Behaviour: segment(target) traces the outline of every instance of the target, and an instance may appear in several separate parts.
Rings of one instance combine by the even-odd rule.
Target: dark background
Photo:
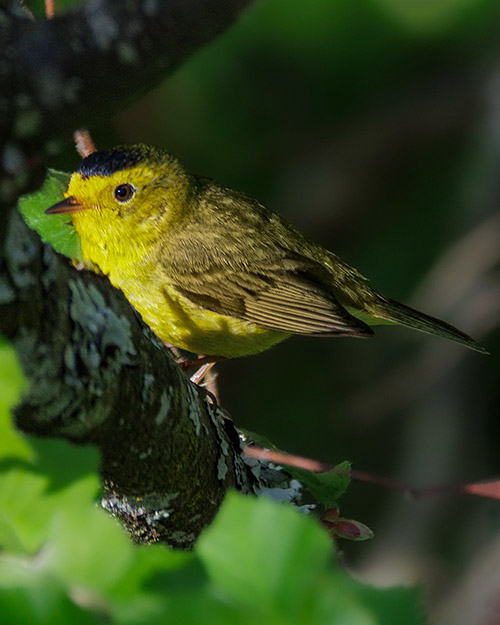
[[[221,400],[239,426],[266,436],[283,450],[333,463],[351,459],[354,467],[417,485],[458,484],[492,478],[499,475],[500,253],[500,5],[497,0],[316,0],[312,3],[287,0],[258,1],[230,31],[191,60],[166,82],[114,118],[90,129],[98,148],[139,141],[167,147],[190,169],[250,194],[283,215],[359,269],[377,290],[457,325],[486,347],[492,355],[484,356],[448,342],[400,328],[379,327],[373,340],[293,338],[261,355],[218,364]],[[411,499],[375,486],[353,483],[342,502],[342,513],[366,523],[377,533],[372,543],[343,544],[346,563],[365,579],[379,584],[427,581],[434,619],[449,623],[469,622],[460,602],[470,605],[485,579],[500,586],[499,502],[454,495]],[[50,165],[70,172],[79,158],[69,150]],[[488,565],[486,554],[498,554]]]

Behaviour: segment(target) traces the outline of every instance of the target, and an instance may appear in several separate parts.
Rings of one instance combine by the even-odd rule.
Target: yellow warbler
[[[467,335],[448,324],[383,296],[368,286],[364,278],[336,255],[308,239],[286,220],[246,195],[223,186],[208,178],[191,174],[173,157],[162,150],[142,145],[95,152],[83,159],[71,179],[63,201],[48,209],[47,213],[71,213],[74,226],[79,233],[84,261],[108,276],[113,285],[121,289],[146,322],[163,341],[195,353],[226,357],[235,357],[258,353],[292,335],[370,337],[373,333],[370,326],[382,323],[399,324],[450,339],[481,352],[485,351]]]

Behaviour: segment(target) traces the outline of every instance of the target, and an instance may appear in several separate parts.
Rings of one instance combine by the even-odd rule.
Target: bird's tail
[[[395,323],[427,333],[443,337],[457,342],[465,346],[478,352],[487,354],[487,351],[470,337],[450,324],[395,301],[388,298],[383,297],[380,305],[370,311],[373,316],[390,323]]]

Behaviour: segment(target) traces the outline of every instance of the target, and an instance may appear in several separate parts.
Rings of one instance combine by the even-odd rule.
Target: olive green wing
[[[307,262],[283,261],[278,265],[259,266],[258,270],[247,266],[225,266],[222,259],[213,255],[210,265],[205,264],[203,272],[187,271],[185,265],[182,272],[169,276],[169,282],[180,294],[199,307],[227,316],[238,318],[268,329],[291,334],[333,336],[348,336],[365,337],[374,334],[369,326],[352,316],[337,300],[328,288],[323,285]]]
[[[201,308],[284,333],[310,335],[344,335],[364,337],[373,335],[370,327],[350,314],[337,300],[330,285],[332,280],[328,269],[309,255],[308,250],[317,252],[315,246],[285,220],[245,195],[220,186],[209,179],[197,177],[198,199],[191,206],[183,222],[170,230],[168,240],[158,251],[158,260],[170,285],[180,294]]]

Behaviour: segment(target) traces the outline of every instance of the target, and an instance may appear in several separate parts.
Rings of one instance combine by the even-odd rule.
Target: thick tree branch
[[[259,487],[259,482],[242,458],[238,434],[232,423],[182,372],[162,344],[143,323],[120,291],[114,289],[104,277],[88,272],[79,272],[49,247],[42,245],[37,235],[29,230],[19,216],[13,214],[2,266],[3,279],[0,290],[0,331],[12,340],[30,384],[28,392],[16,410],[16,422],[24,431],[43,436],[62,437],[78,443],[93,444],[101,451],[104,494],[103,505],[123,520],[136,541],[163,541],[177,547],[188,548],[213,517],[228,488],[249,492]]]
[[[0,332],[12,340],[29,383],[29,390],[16,410],[16,423],[23,431],[97,446],[102,456],[103,506],[121,519],[137,542],[163,541],[175,547],[190,548],[202,529],[211,521],[229,487],[246,493],[290,486],[291,475],[254,460],[243,460],[239,436],[230,419],[186,378],[162,344],[144,324],[120,291],[113,288],[105,277],[78,271],[39,239],[10,208],[19,194],[33,187],[44,175],[43,159],[57,148],[57,139],[99,116],[107,116],[123,101],[156,82],[231,23],[249,0],[140,0],[124,3],[119,0],[92,0],[79,9],[49,21],[32,22],[15,2],[0,3],[0,203]],[[296,486],[289,488],[289,499],[300,503],[301,494]]]

